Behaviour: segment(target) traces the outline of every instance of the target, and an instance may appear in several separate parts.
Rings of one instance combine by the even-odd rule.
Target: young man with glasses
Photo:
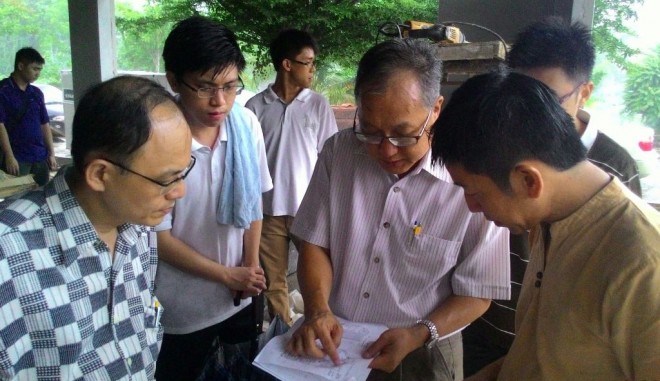
[[[558,18],[550,19],[532,24],[520,32],[507,57],[508,63],[513,70],[532,77],[544,83],[554,91],[560,104],[571,117],[584,145],[587,149],[587,157],[597,166],[616,177],[633,192],[641,197],[641,187],[636,162],[626,151],[609,137],[598,130],[599,119],[593,117],[583,109],[593,90],[593,84],[590,79],[595,60],[595,50],[589,30],[579,23],[569,24]],[[527,233],[511,235],[512,299],[507,301],[494,301],[488,311],[464,332],[465,371],[467,377],[494,360],[506,354],[514,339],[514,318],[522,281],[529,257]]]
[[[255,115],[235,101],[243,86],[240,75],[246,64],[233,32],[211,19],[195,16],[178,22],[165,41],[163,54],[168,82],[178,95],[192,134],[192,153],[196,160],[196,169],[186,180],[189,192],[157,228],[158,232],[160,265],[157,277],[157,293],[167,311],[163,318],[165,334],[157,368],[157,380],[195,380],[199,375],[217,337],[223,343],[233,343],[251,340],[256,334],[250,298],[266,289],[265,275],[259,265],[258,250],[262,219],[261,193],[272,188],[260,125]]]
[[[191,158],[191,134],[183,114],[172,95],[160,85],[147,79],[124,76],[94,86],[80,99],[73,122],[71,150],[74,165],[64,167],[44,187],[0,204],[0,356],[0,380],[35,380],[39,379],[154,380],[157,357],[162,339],[163,329],[159,321],[162,311],[154,289],[157,264],[156,234],[151,226],[157,225],[185,193],[184,180],[196,163]]]
[[[464,203],[462,191],[442,167],[431,165],[430,142],[433,124],[439,116],[443,100],[440,91],[442,70],[435,46],[426,41],[392,39],[374,46],[361,58],[357,73],[355,91],[358,112],[354,129],[341,131],[326,141],[292,229],[303,242],[298,267],[298,275],[305,306],[305,320],[286,347],[295,355],[319,357],[326,355],[336,364],[340,362],[337,347],[341,341],[342,327],[335,316],[350,320],[383,324],[391,328],[365,350],[364,356],[372,359],[369,380],[462,380],[462,351],[460,330],[483,313],[492,299],[509,297],[508,233],[486,220],[483,214],[472,214]],[[315,339],[319,339],[322,347],[316,347]]]
[[[290,228],[308,185],[319,153],[326,139],[337,132],[336,120],[328,101],[321,95],[309,89],[315,72],[315,61],[318,50],[316,42],[310,34],[301,30],[289,29],[281,32],[270,44],[270,54],[274,68],[277,72],[275,82],[247,102],[246,107],[254,111],[259,119],[263,131],[270,172],[273,177],[273,189],[264,194],[264,216],[260,249],[260,259],[265,272],[268,286],[266,293],[270,318],[280,316],[286,324],[291,324],[288,294],[287,276],[289,257],[289,245],[292,240],[298,250],[299,242],[291,233]]]

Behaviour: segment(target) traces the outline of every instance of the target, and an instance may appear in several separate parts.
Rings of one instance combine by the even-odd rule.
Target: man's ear
[[[104,160],[100,159],[93,159],[85,168],[83,173],[85,182],[89,188],[95,191],[100,192],[105,191],[106,185],[110,177],[110,173],[109,173],[111,164]]]
[[[433,110],[432,112],[433,116],[429,122],[427,129],[428,133],[431,134],[433,133],[434,126],[439,116],[441,111],[444,98],[441,94],[436,100],[433,106]]]
[[[282,60],[281,63],[280,67],[285,71],[291,71],[292,69],[291,61],[290,60],[285,58],[285,59]]]
[[[515,166],[511,176],[511,184],[514,192],[521,194],[529,198],[539,198],[543,190],[544,185],[543,181],[543,177],[540,171],[533,165],[526,163],[522,163]]]
[[[589,99],[593,91],[594,87],[594,85],[592,81],[588,81],[585,85],[581,87],[579,94],[579,96],[580,94],[578,107],[583,109],[586,103]]]
[[[173,72],[167,71],[166,74],[166,78],[170,86],[175,93],[179,93],[179,82],[178,82]]]

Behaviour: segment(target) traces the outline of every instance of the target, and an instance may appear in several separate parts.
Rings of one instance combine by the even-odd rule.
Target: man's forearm
[[[305,307],[305,316],[311,316],[323,312],[330,311],[328,301],[332,284],[333,271],[329,253],[327,249],[302,241],[298,263],[297,274],[301,292]]]
[[[259,266],[259,247],[261,235],[262,228],[262,224],[263,220],[259,220],[251,222],[249,229],[245,230],[243,238],[244,252],[245,254],[243,260],[244,265],[248,267],[255,267]]]
[[[0,148],[5,154],[5,156],[9,157],[13,157],[13,151],[10,144],[8,134],[4,124],[0,122]]]
[[[214,282],[226,284],[226,267],[218,263],[207,258],[193,249],[182,241],[172,235],[170,230],[158,232],[158,255],[160,259],[173,266],[181,270]]]
[[[447,335],[464,327],[472,322],[482,315],[488,308],[491,300],[464,296],[453,295],[449,297],[427,317],[420,317],[420,319],[426,319],[430,320],[435,324],[440,337]],[[422,333],[425,342],[431,335],[425,326],[420,325],[417,330]]]
[[[41,129],[46,147],[50,156],[54,156],[55,152],[54,151],[52,133],[49,123],[46,123],[41,125]]]

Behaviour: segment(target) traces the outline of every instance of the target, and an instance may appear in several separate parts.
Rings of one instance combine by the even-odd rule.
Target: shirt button
[[[536,275],[538,279],[542,279],[543,277],[543,272],[538,271]]]
[[[366,299],[370,297],[370,294],[367,292],[366,291],[363,295],[364,298]]]
[[[129,366],[132,366],[132,360],[130,357],[127,361],[127,362]]]
[[[374,257],[374,261],[375,263],[379,263],[380,262],[380,258],[379,257],[376,257],[375,259]]]
[[[400,190],[400,188],[398,187],[394,187],[393,190],[393,192],[398,193]]]
[[[389,222],[385,222],[383,225],[384,228],[388,228],[390,227],[390,223]]]

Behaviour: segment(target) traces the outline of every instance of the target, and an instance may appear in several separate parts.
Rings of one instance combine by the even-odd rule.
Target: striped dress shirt
[[[413,171],[401,179],[384,171],[367,153],[364,145],[355,138],[351,130],[344,130],[328,139],[320,155],[310,184],[291,231],[302,239],[329,250],[333,271],[333,281],[329,304],[336,315],[350,320],[385,324],[390,327],[410,326],[433,311],[452,295],[504,299],[509,297],[508,231],[487,221],[482,213],[474,214],[469,211],[461,188],[455,185],[445,168],[431,165],[430,150]]]

